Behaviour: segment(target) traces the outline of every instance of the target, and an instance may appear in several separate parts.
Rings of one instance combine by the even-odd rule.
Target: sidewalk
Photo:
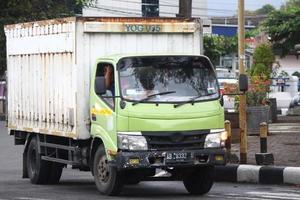
[[[274,157],[274,164],[277,166],[287,166],[300,167],[300,131],[298,132],[290,132],[270,133],[267,139],[268,149],[268,153],[273,153]],[[248,164],[256,164],[255,157],[255,153],[260,153],[260,141],[259,136],[248,136],[248,156],[247,154]],[[232,144],[232,153],[237,155],[239,158],[240,144]]]
[[[287,116],[285,117],[279,117],[279,123],[269,124],[269,134],[267,139],[268,141],[268,153],[274,153],[274,165],[281,166],[300,167],[300,116],[296,116],[292,117]],[[259,153],[260,149],[260,140],[259,136],[248,136],[248,156],[247,154],[248,163],[246,164],[251,164],[256,165],[255,157],[255,153]],[[232,146],[232,154],[239,156],[240,147],[238,143],[234,143]],[[234,142],[238,142],[238,138],[235,138]],[[284,123],[288,121],[290,123]]]
[[[216,167],[216,181],[231,182],[242,182],[266,184],[293,184],[300,185],[300,116],[279,116],[278,123],[269,124],[269,132],[267,144],[268,144],[268,153],[273,153],[274,157],[274,165],[264,166],[260,166],[256,165],[255,154],[260,152],[260,140],[259,136],[248,136],[248,144],[247,165],[242,165],[238,164],[238,160],[234,160],[234,159],[225,166]],[[233,132],[233,136],[231,153],[235,155],[239,158],[240,147],[239,144],[238,131],[236,128]]]

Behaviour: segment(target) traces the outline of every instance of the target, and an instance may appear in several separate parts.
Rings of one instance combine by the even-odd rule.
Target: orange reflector
[[[129,160],[129,164],[134,165],[141,163],[140,162],[138,158],[132,158],[130,159]]]
[[[117,155],[117,151],[107,150],[108,155],[114,156]]]

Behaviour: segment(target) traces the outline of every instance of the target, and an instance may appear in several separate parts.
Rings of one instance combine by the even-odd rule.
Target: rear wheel
[[[51,166],[49,175],[47,183],[50,184],[55,184],[59,183],[60,179],[62,174],[63,166],[62,164],[56,163],[52,162],[54,163],[51,163]]]
[[[38,152],[38,147],[36,138],[32,138],[28,147],[26,162],[27,162],[27,170],[30,181],[34,184],[43,184],[47,183],[49,175],[51,164],[50,162],[44,161],[41,159],[41,155]]]
[[[63,168],[63,165],[59,163],[52,162],[46,161],[41,159],[41,155],[38,152],[38,147],[37,140],[36,138],[32,138],[28,147],[27,155],[26,159],[27,165],[27,171],[31,182],[35,184],[57,184],[59,181],[61,177]]]
[[[99,146],[95,154],[93,166],[94,179],[98,190],[101,193],[107,195],[117,195],[121,192],[123,184],[123,179],[120,172],[118,172],[116,168],[109,165],[108,162],[106,154],[103,145]]]
[[[185,187],[189,193],[198,195],[202,195],[208,193],[213,185],[214,181],[214,167],[212,166],[205,166],[207,167],[198,168],[194,169],[193,172],[185,176],[183,182]]]

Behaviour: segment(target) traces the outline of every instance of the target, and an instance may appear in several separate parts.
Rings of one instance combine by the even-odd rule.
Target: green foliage
[[[238,45],[237,38],[237,37],[214,36],[204,36],[204,54],[208,57],[209,57],[212,62],[214,65],[218,65],[220,56],[228,55],[229,54],[236,53]]]
[[[286,71],[282,70],[279,75],[281,77],[288,77],[289,75]]]
[[[249,89],[246,94],[246,101],[248,106],[253,106],[264,105],[268,103],[267,100],[267,92],[268,94],[270,88],[269,87],[270,83],[269,79],[272,73],[272,68],[273,64],[275,61],[275,57],[270,46],[267,44],[261,43],[263,44],[258,45],[254,51],[253,57],[254,61],[254,63],[250,71],[250,82]]]
[[[268,79],[270,78],[272,73],[273,73],[273,65],[275,61],[275,57],[270,46],[268,44],[262,43],[255,48],[253,56],[253,65],[251,68],[250,72],[250,76],[263,76],[267,78]]]
[[[289,0],[286,4],[286,5],[281,8],[283,9],[288,9],[294,7],[300,7],[300,0]]]
[[[260,76],[265,75],[269,80],[270,76],[270,73],[271,75],[270,69],[267,67],[262,63],[258,63],[258,64],[253,65],[251,69],[250,74],[252,76]]]
[[[272,6],[273,5],[267,4],[262,7],[254,11],[252,11],[246,10],[245,13],[247,15],[253,15],[251,16],[258,15],[266,15],[270,13],[276,9]]]
[[[246,30],[245,34],[245,38],[249,38],[258,36],[260,32],[261,32],[260,27],[256,27],[256,28],[248,30]]]
[[[255,49],[253,56],[254,64],[256,65],[261,63],[262,64],[267,67],[267,68],[271,70],[272,68],[272,66],[275,61],[275,57],[272,51],[272,48],[267,44],[263,43],[259,45],[258,45]]]
[[[300,72],[299,71],[295,71],[292,75],[293,76],[298,76],[296,77],[300,78]]]
[[[86,6],[93,5],[98,1],[96,0],[76,0],[76,4],[80,6]]]
[[[62,17],[73,16],[76,14],[80,14],[83,6],[92,1],[87,0],[35,0],[1,0],[0,3],[0,74],[3,74],[6,68],[6,44],[4,32],[4,25],[18,23],[22,22],[39,20]]]
[[[271,4],[267,4],[265,5],[261,8],[255,11],[255,14],[261,15],[268,14],[275,10],[274,6],[270,5]]]
[[[280,10],[274,11],[270,14],[264,23],[265,30],[269,35],[273,44],[273,49],[275,53],[281,56],[284,56],[288,54],[294,53],[294,48],[295,44],[300,44],[300,0],[291,0],[287,2],[286,6],[282,7]]]

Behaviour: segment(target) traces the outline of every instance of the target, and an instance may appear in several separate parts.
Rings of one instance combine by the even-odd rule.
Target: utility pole
[[[192,0],[179,0],[179,14],[177,14],[177,17],[191,18],[192,10]]]
[[[247,132],[246,125],[247,127],[246,120],[246,97],[245,93],[244,93],[240,95],[239,112],[239,121],[240,141],[240,163],[242,164],[246,164],[247,162],[247,145],[248,147],[247,140]],[[244,0],[238,0],[238,46],[239,52],[238,50],[239,64],[239,74],[245,74],[245,28],[244,7]]]

